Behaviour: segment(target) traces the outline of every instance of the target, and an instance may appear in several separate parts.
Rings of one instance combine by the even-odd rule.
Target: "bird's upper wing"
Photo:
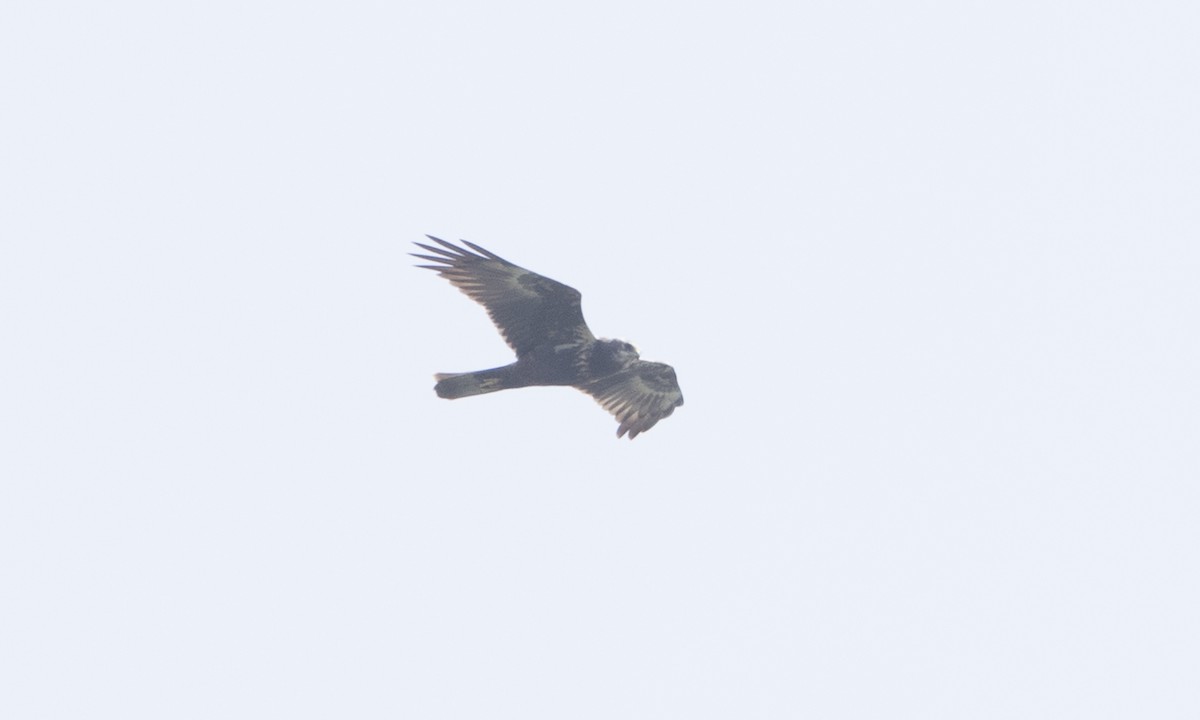
[[[631,439],[653,427],[658,421],[671,415],[676,407],[683,405],[683,397],[673,368],[667,364],[639,360],[620,372],[590,382],[578,387],[596,399],[598,403],[617,418],[619,425],[617,436],[622,437],[628,432]]]
[[[522,268],[470,242],[462,241],[469,249],[464,249],[432,236],[426,236],[441,247],[415,243],[433,255],[412,253],[416,257],[440,264],[418,266],[434,270],[475,301],[483,305],[506,341],[519,357],[538,345],[586,341],[594,339],[583,318],[580,293],[571,287]]]

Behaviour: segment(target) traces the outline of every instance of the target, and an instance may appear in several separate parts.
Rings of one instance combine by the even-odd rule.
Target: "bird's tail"
[[[434,390],[440,398],[453,399],[489,393],[517,386],[510,383],[510,366],[497,368],[472,372],[456,373],[439,373],[434,376],[437,381]]]

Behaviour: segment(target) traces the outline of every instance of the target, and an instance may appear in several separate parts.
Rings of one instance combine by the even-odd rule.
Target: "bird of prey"
[[[684,401],[672,366],[641,360],[634,346],[621,340],[596,338],[587,326],[581,311],[581,294],[573,288],[520,267],[475,244],[463,240],[465,249],[430,235],[426,237],[438,246],[414,243],[430,254],[411,253],[415,257],[437,264],[417,266],[434,270],[483,307],[517,357],[516,362],[502,367],[472,372],[435,374],[437,396],[452,399],[529,386],[572,386],[590,395],[618,420],[617,438],[627,434],[631,440],[674,412]]]

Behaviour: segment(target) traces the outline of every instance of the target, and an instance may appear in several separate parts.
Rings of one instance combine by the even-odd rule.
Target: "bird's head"
[[[619,368],[624,368],[640,359],[640,356],[635,347],[631,344],[622,340],[610,339],[601,339],[598,342],[603,344],[610,354],[614,362]]]

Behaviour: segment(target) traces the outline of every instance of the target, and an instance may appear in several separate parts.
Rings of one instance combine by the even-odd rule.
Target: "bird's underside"
[[[580,293],[571,287],[519,267],[466,240],[462,248],[432,236],[426,236],[438,246],[414,243],[427,252],[412,255],[435,264],[418,266],[434,270],[483,307],[518,358],[512,365],[472,372],[436,374],[438,396],[451,399],[528,386],[572,386],[592,396],[619,421],[618,438],[627,434],[632,439],[668,416],[684,401],[673,369],[669,365],[641,360],[633,346],[621,340],[597,339],[588,328],[582,314]]]

